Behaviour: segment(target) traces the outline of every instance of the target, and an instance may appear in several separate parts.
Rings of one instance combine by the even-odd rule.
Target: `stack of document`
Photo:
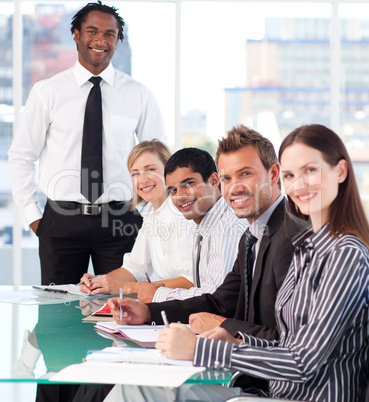
[[[100,321],[114,321],[109,305],[106,302],[103,307],[88,316],[83,318],[82,321],[85,322],[94,322],[96,323]]]
[[[205,370],[203,367],[194,367],[192,361],[178,360],[170,359],[164,356],[160,350],[124,347],[109,347],[101,350],[89,351],[87,355],[84,363],[69,366],[53,376],[50,381],[58,382],[122,384],[127,384],[149,386],[178,387],[191,377]],[[107,330],[111,332],[117,330],[125,334],[133,335],[141,339],[157,339],[161,326],[155,328],[148,325],[132,326],[117,326],[114,322],[117,328],[112,325],[108,325]],[[101,322],[97,324],[102,327],[112,323]]]
[[[166,326],[162,325],[118,325],[115,321],[111,322],[106,322],[102,321],[96,323],[95,326],[96,329],[112,334],[117,334],[123,338],[132,342],[144,348],[154,348],[159,336],[160,330]]]
[[[164,364],[186,366],[191,366],[193,365],[192,361],[170,359],[164,356],[160,350],[154,349],[131,348],[127,347],[108,347],[104,349],[95,351],[90,351],[86,357],[86,361],[91,362],[96,362],[137,363]]]

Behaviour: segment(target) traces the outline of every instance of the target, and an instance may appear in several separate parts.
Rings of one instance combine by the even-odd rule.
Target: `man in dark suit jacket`
[[[141,304],[129,299],[125,300],[109,299],[112,311],[118,323],[138,324],[149,321],[162,322],[161,311],[165,309],[169,322],[180,321],[184,323],[190,322],[192,330],[197,333],[208,331],[221,325],[233,335],[239,330],[262,338],[271,339],[277,338],[274,310],[276,295],[283,281],[291,262],[293,249],[290,238],[304,228],[286,210],[285,198],[281,195],[279,174],[280,169],[273,145],[264,137],[250,128],[241,125],[231,129],[219,143],[216,159],[220,174],[223,196],[235,211],[238,217],[247,219],[250,224],[249,229],[258,239],[253,249],[255,261],[251,275],[252,283],[249,296],[248,289],[244,284],[245,272],[245,235],[240,239],[239,252],[232,271],[228,274],[223,283],[213,294],[207,294],[181,301],[172,301],[160,303]],[[123,321],[119,320],[119,308],[121,304],[124,310]],[[248,311],[244,312],[247,303]]]

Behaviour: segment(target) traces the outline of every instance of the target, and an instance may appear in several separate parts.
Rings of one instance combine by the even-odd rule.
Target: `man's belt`
[[[58,201],[48,200],[51,207],[59,209],[66,210],[74,211],[77,216],[77,214],[84,215],[99,215],[105,210],[109,211],[116,210],[121,210],[125,208],[128,212],[129,208],[126,201],[112,201],[107,203],[97,204],[87,204],[70,201]]]

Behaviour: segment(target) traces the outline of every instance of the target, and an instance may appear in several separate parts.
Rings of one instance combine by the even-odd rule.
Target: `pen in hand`
[[[100,276],[101,275],[95,275],[97,276],[93,276],[89,278],[88,279],[90,283],[91,281],[91,280]],[[80,285],[84,284],[84,282],[80,282],[76,284],[77,286]]]
[[[145,273],[147,280],[148,283],[152,283],[151,282],[150,278],[147,272],[145,272]]]
[[[120,300],[123,300],[123,289],[121,288],[119,288],[119,296]],[[123,309],[121,305],[120,307],[120,321],[122,321],[123,315]]]
[[[169,327],[169,323],[167,318],[166,313],[163,309],[161,312],[161,313],[164,324],[167,327]]]

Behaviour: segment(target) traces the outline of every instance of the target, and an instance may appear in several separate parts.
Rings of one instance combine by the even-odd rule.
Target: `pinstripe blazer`
[[[369,251],[357,237],[347,234],[332,238],[327,224],[314,233],[309,229],[296,237],[293,261],[277,298],[275,307],[280,337],[278,341],[270,341],[247,334],[241,334],[244,342],[237,345],[231,343],[203,338],[197,339],[194,361],[194,365],[214,368],[232,368],[257,377],[270,380],[270,397],[305,401],[338,402],[358,402],[363,400],[363,393],[368,376],[369,336]]]

